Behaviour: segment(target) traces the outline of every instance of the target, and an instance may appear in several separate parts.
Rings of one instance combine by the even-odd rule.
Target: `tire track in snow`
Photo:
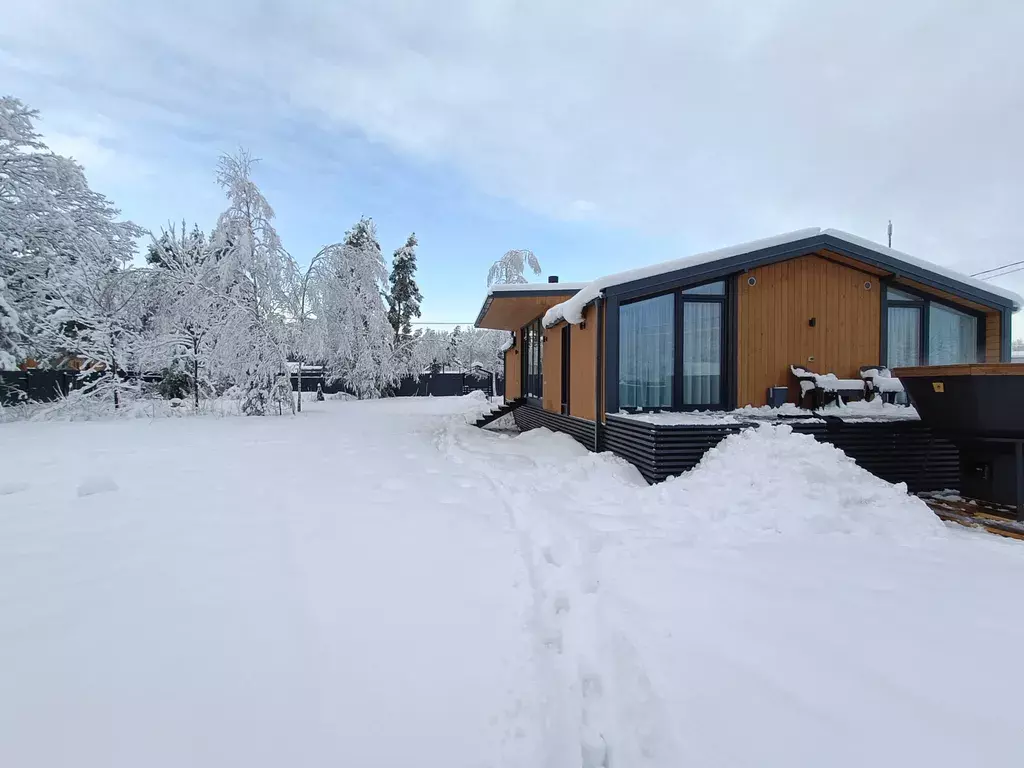
[[[614,629],[604,618],[599,561],[606,533],[591,527],[583,514],[572,520],[572,514],[537,502],[537,495],[545,489],[541,470],[550,471],[527,453],[520,452],[514,442],[479,436],[485,443],[475,448],[476,437],[460,424],[447,424],[438,431],[437,447],[459,464],[470,463],[489,484],[518,540],[532,595],[532,614],[530,624],[535,650],[536,673],[541,687],[545,718],[544,764],[553,767],[609,768],[647,763],[656,758],[665,759],[664,718],[637,652],[621,626]],[[513,465],[515,472],[502,471]]]

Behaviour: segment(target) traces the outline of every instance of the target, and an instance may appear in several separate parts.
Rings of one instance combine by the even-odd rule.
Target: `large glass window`
[[[932,302],[929,307],[928,340],[928,364],[933,365],[942,365],[977,362],[978,354],[978,321],[975,317]]]
[[[695,405],[716,406],[721,404],[722,388],[722,302],[683,301],[683,368],[682,372],[683,406]]]
[[[886,363],[889,367],[956,364],[977,362],[979,358],[979,321],[977,317],[960,311],[927,297],[889,287],[886,292],[887,354]]]
[[[624,305],[619,308],[619,405],[623,408],[668,408],[672,406],[674,359],[674,331],[675,297],[669,294]]]

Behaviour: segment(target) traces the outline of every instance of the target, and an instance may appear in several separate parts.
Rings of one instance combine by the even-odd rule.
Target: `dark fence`
[[[89,374],[82,376],[76,371],[68,369],[53,370],[49,369],[30,369],[25,371],[0,371],[0,405],[7,406],[31,401],[40,402],[49,402],[68,395],[71,391],[82,388],[101,374]],[[121,378],[126,381],[141,381],[149,383],[159,382],[161,377],[157,375],[143,375],[131,373],[120,373]]]
[[[953,443],[933,435],[928,427],[916,421],[810,423],[802,421],[791,423],[793,430],[834,445],[872,474],[892,483],[905,482],[912,493],[956,488],[959,484],[959,451]],[[609,415],[599,432],[599,448],[617,454],[634,465],[648,482],[655,483],[693,468],[709,450],[728,436],[753,425],[658,425]],[[589,448],[593,447],[593,422],[548,412],[534,405],[525,405],[514,412],[517,425],[523,430],[543,427],[567,433]]]
[[[346,391],[341,381],[336,381],[329,383],[325,377],[312,373],[303,373],[301,387],[303,392],[316,392],[318,385],[322,387],[322,391],[326,394],[334,394],[339,392]],[[293,392],[298,391],[299,387],[298,374],[291,374],[291,385]]]
[[[494,383],[489,373],[482,376],[472,373],[448,373],[423,374],[418,377],[404,377],[393,392],[395,396],[409,397],[414,396],[431,396],[435,397],[452,396],[461,396],[475,390],[483,391],[488,397],[496,395],[500,396],[504,394],[504,378],[499,376]]]

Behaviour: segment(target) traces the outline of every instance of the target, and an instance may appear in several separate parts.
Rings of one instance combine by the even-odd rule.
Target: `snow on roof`
[[[572,324],[582,323],[583,309],[602,294],[607,288],[712,262],[718,261],[777,246],[784,245],[820,235],[828,236],[878,253],[894,260],[903,262],[1011,301],[1015,311],[1024,305],[1024,298],[1014,292],[895,250],[869,240],[834,229],[807,228],[799,230],[621,272],[599,278],[586,285],[574,296],[548,310],[543,319],[544,326],[550,327],[563,320]]]
[[[554,283],[544,282],[542,283],[502,284],[491,285],[488,290],[488,295],[510,292],[516,293],[521,292],[527,293],[532,292],[569,292],[578,291],[586,287],[587,283],[578,282],[574,283]]]
[[[988,281],[977,279],[926,260],[921,259],[858,236],[834,229],[825,229],[821,233],[864,248],[878,252],[892,259],[905,262],[924,270],[930,271],[985,292],[1004,298],[1012,302],[1015,310],[1020,309],[1024,304],[1024,298],[1015,292],[999,287]]]
[[[583,321],[582,314],[584,307],[597,298],[606,288],[634,281],[744,254],[749,252],[813,237],[821,233],[820,228],[809,228],[732,246],[625,271],[599,278],[588,284],[578,293],[566,301],[549,309],[545,315],[543,322],[547,328],[564,319],[571,324],[578,324]]]

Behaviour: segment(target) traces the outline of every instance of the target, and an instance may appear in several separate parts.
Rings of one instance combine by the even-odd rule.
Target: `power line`
[[[996,272],[1009,267],[1024,265],[1024,260],[1013,262],[992,268],[987,269],[971,274],[971,277],[977,277],[992,272]]]
[[[1024,270],[1024,262],[1021,262],[1022,266],[1006,265],[1009,266],[1014,266],[1014,268],[998,274],[992,275],[987,275],[981,279],[988,280],[1001,277],[1019,272]]]

